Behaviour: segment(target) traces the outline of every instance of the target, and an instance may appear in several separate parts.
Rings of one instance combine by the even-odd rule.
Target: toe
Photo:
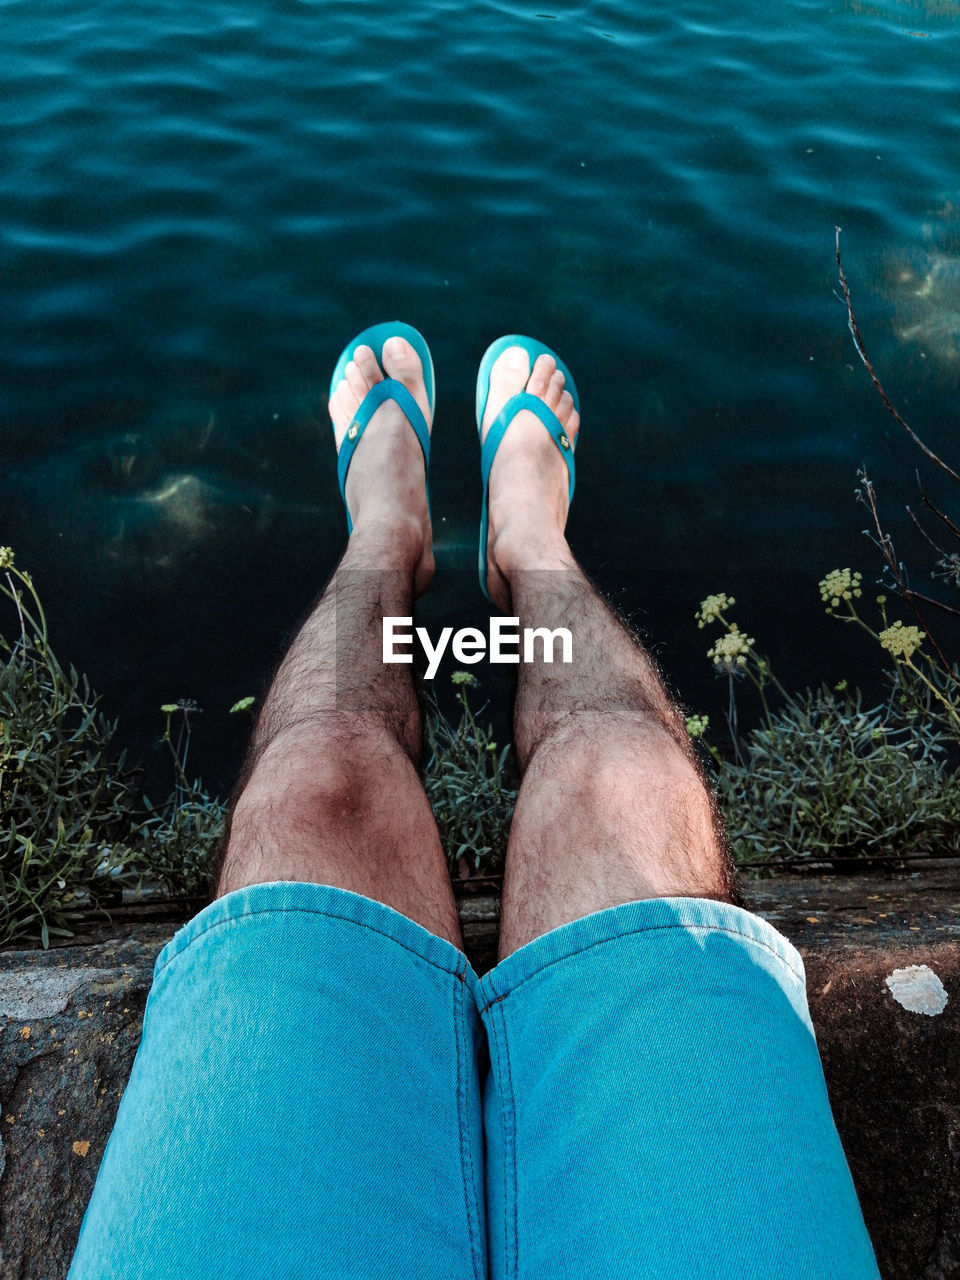
[[[401,382],[415,398],[428,424],[431,424],[431,411],[426,391],[423,368],[420,358],[413,346],[405,339],[399,336],[393,336],[385,342],[382,351],[383,368],[389,377]]]
[[[565,391],[562,396],[560,405],[557,412],[557,416],[564,426],[569,437],[574,441],[578,432],[580,423],[580,416],[574,405],[573,399],[569,392]]]
[[[368,346],[362,343],[354,350],[352,362],[363,378],[365,385],[364,390],[367,390],[384,377],[374,351]]]
[[[369,346],[360,345],[353,351],[353,357],[345,367],[342,376],[331,394],[328,407],[334,427],[336,444],[338,448],[346,431],[360,404],[371,387],[383,376],[373,351]]]
[[[336,446],[338,450],[349,425],[355,414],[359,404],[358,398],[345,379],[339,382],[329,400],[328,407],[334,430]]]
[[[529,355],[523,347],[514,346],[508,348],[499,355],[491,367],[488,397],[482,424],[482,435],[485,433],[508,399],[522,391],[526,384],[530,374]]]
[[[348,389],[356,399],[358,404],[362,401],[372,384],[359,364],[352,360],[346,367],[344,373],[344,380]]]
[[[559,369],[555,369],[550,379],[544,398],[545,402],[550,409],[555,413],[559,407],[563,391],[565,379],[563,373]]]
[[[530,370],[529,355],[523,347],[514,346],[507,349],[500,354],[491,369],[491,384],[512,394],[523,388],[529,376]]]
[[[356,406],[356,397],[345,381],[341,381],[337,386],[332,395],[329,402],[330,413],[335,422],[346,415],[351,416]]]
[[[526,389],[532,394],[546,400],[550,385],[551,379],[556,369],[556,361],[552,356],[546,353],[541,353],[535,362]]]
[[[383,353],[384,367],[391,376],[399,380],[411,380],[422,375],[422,368],[420,359],[412,345],[404,338],[395,334],[384,342]]]

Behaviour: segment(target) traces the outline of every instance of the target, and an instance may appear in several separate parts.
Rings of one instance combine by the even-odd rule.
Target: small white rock
[[[935,1017],[944,1011],[948,999],[947,993],[938,975],[926,965],[912,965],[905,968],[897,969],[886,978],[886,984],[895,1000],[909,1011]]]

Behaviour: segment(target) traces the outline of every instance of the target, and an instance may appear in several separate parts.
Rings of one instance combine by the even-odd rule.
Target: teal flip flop
[[[435,386],[433,362],[427,343],[421,334],[411,326],[400,322],[386,322],[368,328],[355,337],[341,353],[331,379],[329,394],[331,398],[358,346],[363,345],[371,347],[385,376],[365,396],[349,426],[340,448],[338,458],[338,477],[340,493],[346,510],[348,534],[352,533],[353,527],[345,496],[345,483],[351,460],[364,431],[376,410],[385,400],[392,399],[398,404],[415,432],[424,455],[425,471],[429,468],[431,435],[427,422],[415,399],[402,383],[387,376],[382,363],[382,347],[391,336],[404,337],[418,354],[422,365],[428,402],[433,417],[435,409]],[[427,498],[429,514],[429,488]]]
[[[521,409],[531,410],[544,425],[564,459],[569,475],[569,501],[573,497],[575,482],[574,442],[568,438],[558,419],[542,400],[524,390],[508,400],[492,424],[481,446],[481,476],[483,488],[478,567],[481,588],[485,597],[492,602],[487,587],[488,484],[490,472],[497,450],[510,423]],[[551,348],[534,339],[518,335],[508,335],[497,340],[485,352],[479,368],[476,391],[476,418],[478,433],[481,428],[490,388],[490,372],[497,358],[509,347],[520,346],[528,352],[531,370],[536,359],[542,352],[552,356],[565,379],[565,388],[572,396],[576,410],[580,411],[579,396],[570,371]]]

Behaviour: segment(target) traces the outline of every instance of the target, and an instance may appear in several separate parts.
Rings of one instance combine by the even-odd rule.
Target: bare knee
[[[599,771],[597,805],[605,803],[632,828],[634,856],[648,879],[650,896],[693,896],[737,900],[737,892],[726,840],[715,800],[696,763],[670,738],[636,747],[633,756],[606,763]]]
[[[350,725],[328,726],[319,734],[310,726],[296,727],[277,736],[261,754],[235,806],[234,825],[255,813],[260,821],[282,819],[285,826],[315,828],[342,827],[381,798],[386,781],[398,765],[410,769],[409,761],[397,741],[378,726],[368,726],[354,721]]]
[[[259,755],[230,813],[218,890],[221,894],[240,885],[275,879],[315,879],[315,870],[327,859],[346,856],[344,852],[363,843],[369,860],[375,855],[371,829],[383,824],[386,797],[396,788],[398,773],[413,774],[411,763],[396,741],[383,734],[362,734],[354,726],[349,733],[316,735],[301,728],[280,733]]]
[[[521,795],[531,820],[555,832],[576,832],[584,847],[596,849],[590,860],[598,867],[607,858],[606,876],[642,881],[642,896],[700,896],[739,900],[722,824],[711,791],[692,752],[664,727],[627,721],[602,723],[588,722],[573,726],[541,743],[530,762]]]

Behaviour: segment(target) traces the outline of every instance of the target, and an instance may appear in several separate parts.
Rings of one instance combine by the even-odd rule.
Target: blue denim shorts
[[[533,940],[479,979],[461,952],[388,907],[340,889],[302,883],[270,883],[239,890],[215,902],[179,931],[158,957],[140,1047],[82,1228],[69,1280],[380,1279],[682,1277],[851,1280],[879,1275],[830,1110],[807,1005],[802,964],[794,948],[766,922],[734,906],[698,899],[647,899],[599,912]]]

